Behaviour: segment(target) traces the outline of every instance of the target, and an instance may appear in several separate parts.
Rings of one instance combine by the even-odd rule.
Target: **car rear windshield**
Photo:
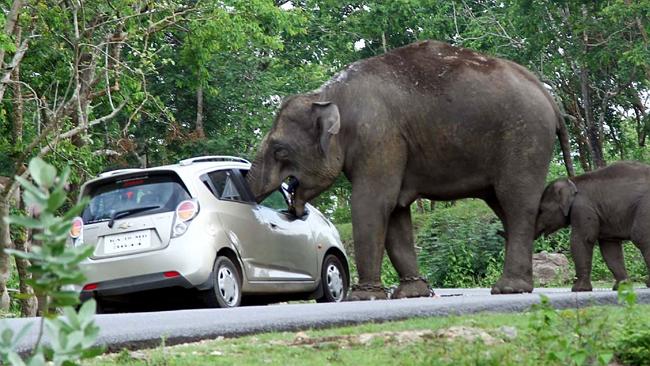
[[[142,176],[112,181],[91,187],[88,194],[90,201],[83,212],[82,217],[85,224],[108,220],[119,214],[127,214],[133,210],[132,216],[138,216],[164,212],[173,211],[181,201],[191,198],[178,176],[167,174],[163,175]]]

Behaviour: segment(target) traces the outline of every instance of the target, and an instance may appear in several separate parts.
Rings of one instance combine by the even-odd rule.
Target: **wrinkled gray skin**
[[[314,92],[292,96],[284,101],[270,130],[262,142],[247,178],[257,199],[261,200],[289,177],[296,177],[300,184],[295,195],[295,211],[299,215],[303,214],[304,204],[332,185],[342,171],[352,184],[352,217],[359,282],[349,298],[362,300],[386,297],[381,288],[380,270],[384,247],[400,277],[400,284],[392,297],[429,296],[426,283],[419,279],[409,206],[418,197],[436,200],[453,200],[472,197],[484,199],[503,222],[507,238],[504,272],[492,290],[493,294],[532,292],[532,247],[535,221],[559,121],[557,108],[548,93],[532,74],[517,64],[439,42],[425,41],[393,50],[383,55],[356,62]]]
[[[576,279],[571,291],[592,291],[591,276],[593,248],[597,240],[603,257],[615,280],[614,289],[617,289],[619,282],[628,278],[624,263],[622,241],[631,240],[641,251],[650,273],[650,166],[636,162],[618,162],[608,166],[570,179],[560,179],[550,184],[543,193],[536,227],[537,235],[548,235],[564,227],[571,226],[571,250],[576,269]],[[646,283],[650,288],[650,277]]]

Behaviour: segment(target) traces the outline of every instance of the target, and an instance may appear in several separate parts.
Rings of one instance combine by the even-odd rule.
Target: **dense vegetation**
[[[57,166],[72,165],[69,199],[73,201],[77,185],[107,168],[165,165],[193,155],[228,154],[251,157],[284,96],[314,89],[347,64],[421,39],[437,39],[517,61],[534,71],[552,92],[565,115],[577,172],[587,171],[618,159],[650,160],[647,138],[650,127],[649,106],[650,58],[648,34],[650,30],[650,1],[644,0],[579,1],[521,0],[442,1],[428,0],[367,1],[259,0],[191,1],[112,0],[98,1],[2,0],[0,55],[0,218],[12,211],[29,210],[17,197],[16,174],[27,176],[26,163],[36,155]],[[423,209],[419,239],[423,272],[438,285],[483,284],[500,268],[499,255],[502,245],[495,231],[499,225],[479,203],[462,203],[448,208],[439,202],[432,214]],[[0,250],[0,308],[7,310],[11,305],[8,287],[30,294],[26,259],[17,260],[15,264]],[[343,178],[316,202],[340,224],[349,220],[349,184]],[[0,247],[28,251],[32,243],[30,231],[10,228],[0,219]],[[564,175],[559,148],[549,178]],[[567,250],[566,235],[545,243],[557,250]],[[35,304],[29,299],[21,303],[22,314],[35,314]],[[386,272],[386,282],[394,281],[394,273]],[[629,267],[640,267],[635,260]]]

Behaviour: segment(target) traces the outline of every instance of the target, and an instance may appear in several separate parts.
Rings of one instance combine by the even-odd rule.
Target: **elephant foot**
[[[625,279],[617,280],[615,282],[612,288],[613,291],[617,291],[619,287],[622,282],[627,282],[628,280],[626,277]],[[649,288],[650,286],[650,285],[648,286]]]
[[[533,287],[532,283],[521,279],[504,277],[502,276],[494,285],[491,290],[491,294],[495,295],[502,294],[510,294],[525,293],[529,293],[533,291]]]
[[[380,300],[384,300],[388,299],[386,291],[384,287],[380,285],[364,284],[358,284],[352,286],[350,294],[345,298],[345,301],[363,301]]]
[[[589,292],[593,289],[590,281],[586,280],[577,279],[571,289],[572,292]]]
[[[413,277],[409,278],[405,278],[400,280],[400,284],[396,290],[391,294],[391,299],[397,299],[417,297],[429,297],[433,296],[433,292],[424,278],[420,277]]]

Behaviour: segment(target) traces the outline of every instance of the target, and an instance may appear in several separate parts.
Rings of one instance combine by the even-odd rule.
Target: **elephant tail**
[[[567,173],[569,177],[575,176],[575,172],[573,162],[570,151],[570,146],[568,129],[565,123],[564,116],[555,105],[556,109],[556,114],[558,117],[558,123],[556,131],[559,140],[564,162]]]

